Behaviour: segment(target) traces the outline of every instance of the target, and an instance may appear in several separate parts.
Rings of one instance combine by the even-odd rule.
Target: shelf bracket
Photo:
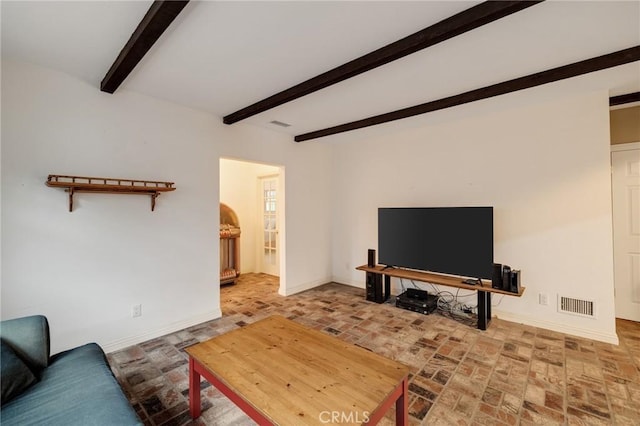
[[[67,190],[69,194],[69,212],[72,212],[73,208],[73,199],[74,191],[73,187],[71,187]]]
[[[154,211],[155,209],[156,199],[160,194],[157,192],[155,192],[151,194],[151,211]]]

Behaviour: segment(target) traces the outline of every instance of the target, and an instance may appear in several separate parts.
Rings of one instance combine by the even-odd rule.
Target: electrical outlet
[[[132,318],[141,317],[142,315],[142,304],[135,304],[137,305],[133,305],[131,309],[131,314]]]
[[[548,305],[548,295],[545,293],[539,293],[539,304],[542,305]]]

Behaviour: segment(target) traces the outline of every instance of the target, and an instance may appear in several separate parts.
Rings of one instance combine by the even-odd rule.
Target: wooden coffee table
[[[201,375],[259,424],[301,425],[341,423],[376,424],[394,403],[396,407],[396,425],[408,425],[408,367],[400,363],[282,317],[275,315],[244,327],[187,348],[189,356],[189,394],[191,415],[195,420],[201,413],[200,386]]]

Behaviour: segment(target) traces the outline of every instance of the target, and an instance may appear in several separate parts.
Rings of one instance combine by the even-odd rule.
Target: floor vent
[[[595,303],[594,301],[572,298],[558,295],[558,311],[564,313],[588,317],[595,318]]]

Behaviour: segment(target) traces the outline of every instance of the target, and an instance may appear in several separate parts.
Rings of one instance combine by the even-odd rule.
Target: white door
[[[614,258],[615,294],[615,303],[616,317],[640,322],[640,149],[612,151],[612,184],[613,206]]]
[[[260,177],[261,193],[261,204],[262,224],[263,230],[261,239],[262,243],[260,252],[260,256],[262,260],[262,272],[279,277],[279,249],[278,216],[278,198],[277,194],[278,184],[278,176]]]

